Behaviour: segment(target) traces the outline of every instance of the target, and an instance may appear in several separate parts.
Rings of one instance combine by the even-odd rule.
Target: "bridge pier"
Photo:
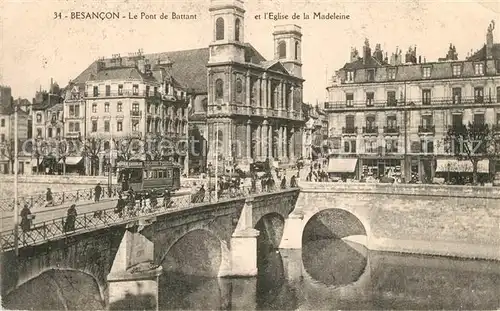
[[[110,272],[107,277],[109,296],[108,308],[112,310],[127,309],[134,308],[137,304],[146,309],[158,309],[158,290],[159,278],[163,271],[161,266],[154,265],[154,243],[138,231],[138,225],[135,223],[129,225],[123,237]]]
[[[304,217],[303,213],[299,212],[292,212],[285,221],[283,236],[279,248],[282,249],[302,249],[302,235],[304,227]]]
[[[240,277],[252,277],[257,275],[257,238],[260,231],[250,228],[243,230],[235,231],[232,236],[231,241],[231,274],[225,276]]]

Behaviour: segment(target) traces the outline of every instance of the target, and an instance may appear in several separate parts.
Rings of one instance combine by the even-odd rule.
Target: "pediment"
[[[278,61],[267,68],[268,70],[272,70],[273,71],[278,72],[289,75],[289,73],[285,67],[284,68],[283,64]]]

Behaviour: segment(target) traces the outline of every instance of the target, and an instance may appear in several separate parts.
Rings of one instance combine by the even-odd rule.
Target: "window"
[[[80,106],[78,105],[69,105],[69,117],[79,117],[79,110]]]
[[[377,152],[377,145],[376,141],[374,141],[368,140],[370,141],[365,141],[365,152],[368,153],[373,153]]]
[[[500,103],[500,86],[496,88],[496,93],[497,103]]]
[[[483,114],[474,114],[474,116],[473,123],[476,124],[484,125],[485,119],[485,115]]]
[[[37,128],[37,138],[41,138],[42,136],[42,129],[41,128]]]
[[[461,102],[461,88],[454,88],[452,89],[452,93],[453,99],[452,97],[453,104],[460,104]]]
[[[428,141],[423,139],[422,141],[421,139],[421,153],[432,153],[434,152],[433,147],[433,141]]]
[[[110,96],[111,94],[111,89],[110,85],[106,85],[105,88],[105,94],[106,96]]]
[[[366,128],[369,129],[374,129],[375,127],[375,116],[367,116],[366,119]]]
[[[97,103],[93,103],[92,106],[92,113],[97,113]]]
[[[278,44],[278,57],[279,59],[286,58],[286,43],[284,41],[280,41]]]
[[[145,95],[146,97],[150,96],[150,86],[146,86],[145,91]]]
[[[148,113],[151,113],[151,103],[147,103],[147,108],[146,109]]]
[[[98,128],[98,121],[96,120],[92,120],[92,132],[97,132]]]
[[[93,89],[93,96],[95,97],[99,96],[99,90],[98,86],[94,86]]]
[[[484,64],[482,63],[477,63],[475,64],[474,65],[474,74],[477,75],[484,75]]]
[[[423,78],[430,78],[431,76],[431,67],[423,67]]]
[[[346,116],[346,128],[349,129],[354,129],[355,125],[355,117],[353,115],[350,115]]]
[[[106,132],[110,132],[110,122],[109,120],[105,120],[104,123],[104,131]]]
[[[366,95],[366,105],[369,106],[373,106],[374,102],[374,93],[372,92],[367,92]]]
[[[139,95],[139,85],[135,84],[134,84],[132,89],[133,95]]]
[[[295,58],[297,61],[299,54],[299,43],[297,40],[295,43],[295,47],[294,52]]]
[[[224,20],[222,17],[218,17],[216,21],[216,40],[224,40]]]
[[[431,103],[431,90],[422,90],[422,104],[425,105],[430,105]]]
[[[387,116],[387,121],[386,119],[387,125],[387,127],[390,129],[396,129],[397,125],[397,120],[396,116]]]
[[[484,101],[484,88],[482,87],[475,87],[474,90],[474,99],[475,103],[483,103]]]
[[[452,67],[452,75],[455,77],[457,77],[461,75],[461,71],[462,67],[461,64],[453,64]]]
[[[452,117],[452,126],[455,127],[463,125],[463,118],[462,114],[453,114]]]
[[[396,98],[396,92],[394,91],[388,91],[387,94],[387,105],[390,106],[396,106],[397,101]]]
[[[132,131],[136,131],[135,132],[139,131],[139,121],[135,120],[132,123]]]
[[[351,107],[353,106],[353,94],[351,93],[347,93],[346,96],[346,106]]]
[[[122,104],[123,103],[119,102],[117,104],[117,112],[122,112],[123,108]]]
[[[395,80],[396,78],[396,68],[389,68],[388,71],[388,79],[391,80]]]
[[[346,74],[346,82],[354,82],[354,71],[347,71]]]
[[[500,125],[500,113],[497,113],[496,116],[496,124],[499,125]]]
[[[121,132],[123,129],[123,122],[121,121],[117,121],[117,132]]]
[[[427,129],[428,128],[433,125],[433,119],[432,115],[423,115],[421,121],[421,123],[422,127]]]
[[[123,95],[123,84],[119,84],[118,87],[118,95]]]
[[[37,123],[41,123],[42,121],[42,117],[41,113],[37,113],[36,117],[36,121]]]
[[[56,136],[59,137],[61,132],[61,128],[57,127],[59,128],[56,128]]]
[[[80,132],[80,123],[78,122],[69,122],[69,132]]]
[[[347,153],[356,153],[356,141],[354,140],[344,141],[344,152]]]
[[[386,152],[394,153],[398,152],[398,140],[394,139],[389,139],[385,141],[385,148]]]
[[[215,97],[216,99],[220,99],[223,98],[223,83],[222,79],[217,79],[215,85],[216,89],[215,90]]]
[[[139,111],[139,104],[137,103],[133,103],[132,107],[132,111],[137,112]]]
[[[0,126],[3,127],[5,127],[5,120],[3,117],[0,122]]]
[[[3,142],[1,143],[5,142],[5,134],[1,134],[0,137],[0,142]]]
[[[375,71],[374,69],[371,69],[367,70],[367,80],[370,81],[374,81],[375,79]]]
[[[106,102],[104,106],[104,112],[108,112],[109,114],[109,106],[110,106],[109,102]]]
[[[240,30],[241,22],[239,18],[236,18],[235,23],[235,41],[240,41]]]
[[[242,92],[242,83],[241,79],[238,78],[236,81],[236,91],[238,94]]]
[[[50,139],[52,137],[53,133],[53,132],[52,128],[48,128],[48,132],[47,135]]]

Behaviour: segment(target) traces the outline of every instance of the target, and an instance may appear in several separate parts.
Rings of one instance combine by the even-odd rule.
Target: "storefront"
[[[357,172],[358,159],[354,158],[330,158],[328,161],[328,166],[326,171],[331,179],[341,179],[344,181],[348,179],[358,179]]]
[[[398,158],[378,159],[369,158],[367,159],[360,159],[361,165],[360,179],[373,178],[379,178],[383,176],[395,178],[401,178],[402,160]]]
[[[472,182],[473,168],[472,162],[469,160],[441,159],[436,160],[436,177],[444,178],[446,182],[453,184],[461,184],[459,185],[467,184]],[[490,165],[489,160],[479,160],[477,167],[478,182],[490,182]]]

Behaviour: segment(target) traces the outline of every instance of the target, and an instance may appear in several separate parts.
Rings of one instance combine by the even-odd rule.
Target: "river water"
[[[363,246],[334,239],[304,242],[302,250],[279,250],[263,247],[259,247],[258,272],[257,278],[241,278],[223,279],[182,275],[166,272],[160,280],[159,309],[217,310],[328,310],[351,309],[498,309],[500,305],[500,262],[452,259],[451,258],[370,252]]]

